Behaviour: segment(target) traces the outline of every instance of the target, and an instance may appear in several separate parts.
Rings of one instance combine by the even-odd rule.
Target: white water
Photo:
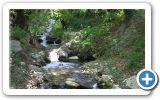
[[[63,62],[58,60],[58,56],[56,50],[57,52],[57,49],[53,49],[53,50],[49,52],[49,58],[51,62],[52,63],[46,64],[43,68],[49,69],[47,68],[72,68],[79,67],[79,64],[72,63],[68,62]],[[41,46],[48,47],[47,41],[46,38],[47,36],[51,31],[55,23],[55,20],[54,19],[51,19],[50,18],[49,23],[45,29],[46,32],[44,32],[41,34],[40,35],[41,37],[39,38],[43,40],[44,41],[40,44],[43,45]],[[55,41],[54,40],[54,45],[56,45]]]
[[[48,45],[47,44],[46,35],[42,35],[40,39],[44,40],[43,41],[41,44],[42,46],[47,47]]]
[[[50,62],[58,61],[57,49],[53,49],[50,53],[49,51],[49,59],[52,61]]]
[[[48,46],[47,43],[46,36],[49,35],[49,34],[51,31],[55,23],[55,20],[54,19],[51,19],[50,18],[49,23],[46,28],[45,27],[46,32],[44,32],[41,34],[40,35],[41,37],[39,38],[43,40],[43,42],[41,44],[42,46],[47,47]]]
[[[72,68],[79,67],[79,65],[74,63],[67,62],[63,62],[58,60],[58,56],[56,50],[57,52],[57,49],[53,49],[50,53],[49,51],[49,58],[51,61],[52,62],[43,67],[46,68],[48,69],[49,68]]]
[[[53,25],[55,24],[55,20],[54,19],[50,19],[49,21],[48,28],[47,26],[46,31],[47,33],[51,32]]]

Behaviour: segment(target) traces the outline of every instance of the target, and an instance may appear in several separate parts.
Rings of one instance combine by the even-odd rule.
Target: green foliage
[[[56,20],[56,22],[52,29],[52,36],[57,37],[61,39],[66,42],[72,41],[72,44],[74,44],[74,47],[79,49],[80,50],[86,47],[86,46],[90,46],[98,57],[108,57],[119,56],[126,59],[130,62],[130,66],[132,65],[139,66],[139,63],[141,63],[143,59],[144,53],[144,44],[145,44],[143,32],[144,32],[144,26],[140,27],[135,27],[130,28],[137,31],[133,35],[133,32],[127,31],[125,35],[125,29],[121,29],[119,33],[118,31],[119,27],[123,24],[129,24],[130,19],[134,17],[136,18],[144,17],[144,10],[124,9],[69,9],[48,9],[43,10],[41,9],[39,10],[24,10],[24,14],[30,18],[26,22],[29,23],[28,29],[24,30],[17,26],[11,28],[11,38],[19,40],[25,37],[27,32],[25,31],[28,31],[33,34],[43,32],[47,24],[49,19],[52,18]],[[140,21],[142,24],[145,23],[141,20],[137,20]],[[22,42],[26,40],[24,38]],[[135,17],[136,16],[140,16],[139,17]],[[123,28],[127,28],[127,25],[126,27]]]
[[[130,47],[128,47],[125,49],[121,51],[120,56],[128,60],[129,66],[128,64],[129,68],[140,68],[144,66],[145,56],[145,49],[144,51],[145,45],[145,36],[144,38],[143,34],[138,33],[134,33],[134,35],[130,40],[131,42]]]
[[[136,51],[128,51],[130,52],[126,52],[126,54],[125,58],[128,59],[129,63],[129,68],[136,68],[143,67],[144,63],[143,58],[144,60],[143,56],[144,58],[144,52],[138,51],[140,52]]]
[[[51,34],[55,37],[62,39],[64,33],[64,29],[63,31],[62,26],[60,20],[57,20],[51,32]]]
[[[143,34],[139,33],[135,33],[134,36],[132,43],[133,41],[133,46],[137,48],[139,50],[144,49],[145,45],[145,36]]]
[[[45,28],[47,24],[49,19],[50,19],[50,15],[51,16],[49,11],[51,10],[33,10],[29,17],[29,22],[27,22],[31,24],[28,26],[28,31],[32,33],[32,34],[36,34],[44,31]]]
[[[101,28],[97,27],[92,27],[94,28],[87,27],[89,28],[86,28],[82,30],[81,31],[82,36],[83,34],[83,38],[80,43],[80,47],[83,48],[86,46],[90,45],[90,46],[94,47],[95,43],[96,44],[94,40],[94,37],[98,36],[98,35],[100,32]]]
[[[11,34],[10,33],[11,39],[13,39],[20,40],[26,37],[26,33],[28,33],[23,29],[17,26],[13,26],[15,27],[12,27],[10,32]]]

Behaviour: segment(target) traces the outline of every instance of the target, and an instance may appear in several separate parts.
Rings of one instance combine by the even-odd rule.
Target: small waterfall
[[[45,32],[40,33],[41,38],[40,36],[40,38],[42,41],[41,45],[45,47],[49,46],[47,44],[47,39],[46,41],[47,34],[48,36],[51,31],[55,23],[55,20],[54,19],[50,19],[49,22],[49,23],[46,28],[45,31]]]
[[[41,45],[45,47],[49,46],[47,44],[46,35],[42,35],[40,39],[42,39],[42,41]]]
[[[49,51],[49,59],[52,61],[50,62],[58,61],[58,56],[56,50],[57,52],[57,49],[53,49],[50,53]]]
[[[81,66],[79,64],[68,62],[63,62],[58,60],[57,50],[59,49],[53,49],[53,50],[49,52],[49,58],[51,62],[51,63],[46,64],[46,65],[43,67],[47,69],[50,68],[75,68]]]
[[[55,24],[55,20],[54,19],[50,19],[49,21],[48,28],[47,26],[46,31],[47,33],[51,32],[53,25]]]

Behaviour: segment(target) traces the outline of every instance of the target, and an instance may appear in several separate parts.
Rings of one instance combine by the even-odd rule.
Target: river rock
[[[77,83],[77,82],[69,80],[68,79],[65,83],[65,87],[69,89],[79,89],[81,87],[80,84]]]
[[[125,83],[126,86],[132,89],[140,89],[140,88],[137,83],[136,79],[136,75],[132,76],[124,80],[123,83]]]
[[[113,89],[121,89],[119,85],[115,84],[114,84],[112,88]]]
[[[15,40],[11,40],[10,43],[10,49],[16,52],[23,50],[22,49],[22,48],[19,41]]]
[[[73,81],[79,84],[80,86],[80,88],[85,89],[93,89],[93,85],[97,84],[96,83],[96,81],[93,76],[88,73],[75,72],[72,77],[72,78],[67,79],[67,81]]]
[[[41,51],[37,53],[32,53],[30,54],[32,58],[36,59],[40,59],[44,57],[45,57],[45,52],[43,51]]]
[[[69,49],[66,45],[61,46],[57,51],[58,59],[60,61],[64,61],[64,62],[68,61],[68,55],[71,51]]]
[[[68,60],[68,56],[67,52],[63,51],[64,50],[60,50],[57,52],[58,58],[58,60],[61,61],[67,62]]]
[[[100,79],[98,81],[98,88],[103,89],[109,89],[113,88],[113,83],[114,83],[112,79],[112,76],[110,75],[102,75]]]
[[[74,62],[74,63],[78,62],[78,56],[73,56],[68,58],[69,60],[69,62]]]

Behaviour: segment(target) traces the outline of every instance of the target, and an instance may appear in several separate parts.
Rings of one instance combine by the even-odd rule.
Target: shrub
[[[11,39],[20,40],[21,40],[21,39],[26,37],[26,33],[28,33],[23,29],[17,26],[13,26],[15,27],[12,27],[10,33]]]

